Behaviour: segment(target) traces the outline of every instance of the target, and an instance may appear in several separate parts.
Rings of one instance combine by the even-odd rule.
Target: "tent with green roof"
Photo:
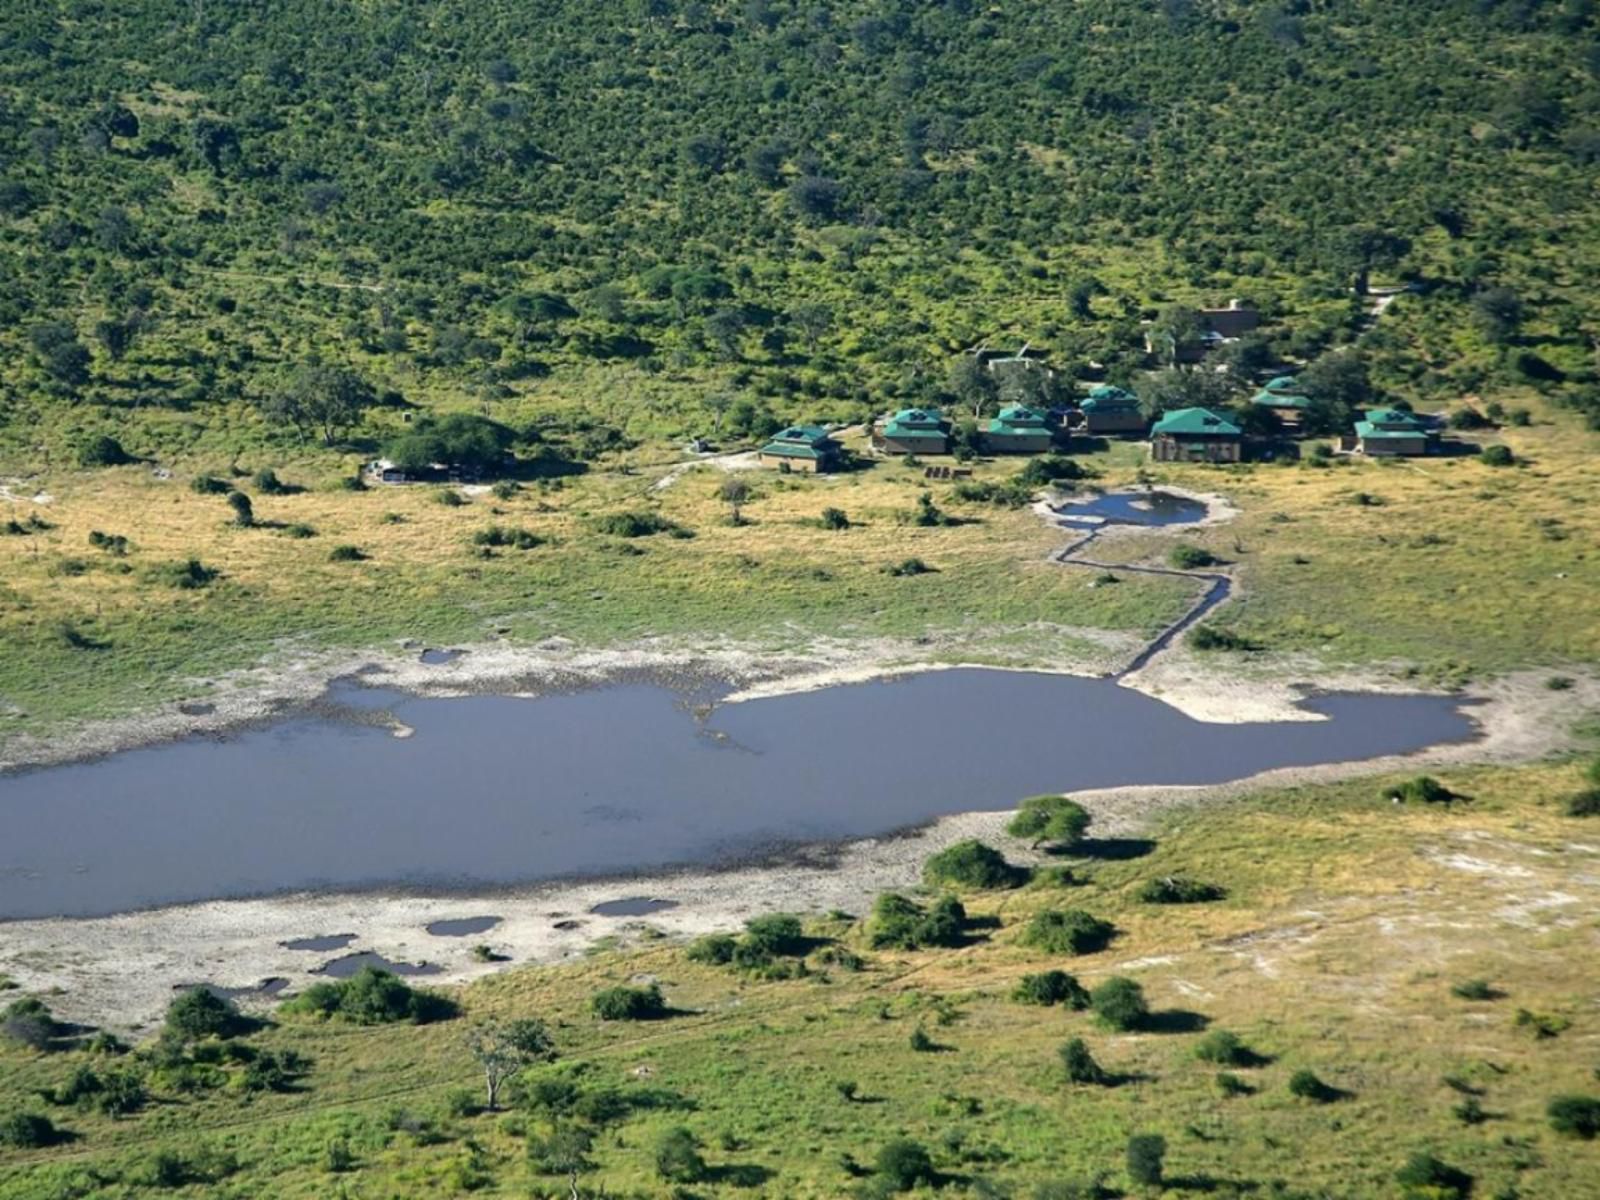
[[[828,472],[838,465],[840,447],[822,427],[814,425],[794,425],[781,431],[759,450],[758,460],[762,465],[809,473]]]
[[[996,453],[1038,453],[1049,449],[1054,442],[1054,432],[1050,427],[1044,414],[1025,405],[1013,404],[1002,408],[997,416],[991,419],[984,428],[983,437],[985,448]]]
[[[937,408],[908,408],[900,410],[884,420],[876,431],[875,443],[879,449],[888,454],[944,454],[948,451],[949,441],[948,427]]]
[[[1209,409],[1201,407],[1191,407],[1166,412],[1151,429],[1152,456],[1158,461],[1187,462],[1239,462],[1242,456],[1243,431],[1237,424]]]

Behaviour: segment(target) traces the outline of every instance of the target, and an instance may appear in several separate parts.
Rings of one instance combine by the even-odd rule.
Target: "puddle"
[[[485,933],[500,924],[504,918],[498,916],[479,917],[437,920],[425,926],[426,932],[436,937],[464,937]]]
[[[428,648],[422,652],[419,659],[421,663],[428,665],[444,665],[452,663],[462,657],[465,652],[460,650]]]
[[[1205,503],[1158,490],[1104,493],[1085,501],[1057,506],[1053,510],[1065,523],[1087,528],[1109,523],[1156,527],[1194,523],[1203,519],[1209,510]]]
[[[297,951],[327,952],[345,948],[356,940],[356,934],[336,934],[299,938],[281,942],[280,946],[286,949]]]
[[[399,976],[428,976],[440,974],[443,970],[440,966],[426,962],[422,963],[394,962],[374,952],[358,952],[329,961],[312,973],[341,979],[352,977],[364,967],[369,966],[390,972]]]
[[[1475,727],[1451,697],[1376,694],[1320,696],[1303,705],[1327,720],[1209,725],[1112,680],[982,669],[951,669],[720,706],[704,717],[685,709],[680,694],[655,683],[623,683],[531,699],[489,695],[431,699],[341,683],[333,698],[340,704],[219,738],[198,737],[57,767],[0,773],[0,919],[103,914],[225,897],[386,887],[437,893],[694,866],[749,863],[801,844],[883,835],[954,812],[1004,810],[1031,794],[1140,784],[1204,786],[1274,768],[1365,759],[1471,737]],[[419,731],[412,740],[390,737],[393,724],[346,717],[373,709]],[[905,753],[885,752],[886,730],[921,729]]]
[[[599,903],[588,910],[591,915],[614,917],[628,917],[641,916],[678,907],[680,903],[672,900],[644,897],[629,897]]]

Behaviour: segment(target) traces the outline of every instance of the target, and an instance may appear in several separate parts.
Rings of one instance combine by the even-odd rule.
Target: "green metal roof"
[[[814,446],[828,440],[828,432],[819,426],[811,425],[796,425],[784,429],[773,437],[773,442],[788,442],[801,443]]]
[[[1286,375],[1273,378],[1264,386],[1264,391],[1272,393],[1286,393],[1292,395],[1300,395],[1297,377]]]
[[[1092,389],[1087,398],[1080,406],[1084,411],[1098,411],[1105,412],[1137,409],[1139,405],[1138,398],[1125,390],[1111,385],[1101,384]]]
[[[777,434],[759,451],[763,454],[801,458],[820,458],[830,456],[838,450],[823,428],[813,425],[790,426]]]
[[[1009,405],[1002,409],[997,416],[989,421],[987,427],[988,432],[1013,436],[1050,439],[1051,435],[1043,415],[1023,405]]]
[[[883,435],[902,440],[944,440],[946,436],[938,409],[904,409],[894,414],[883,426]]]
[[[1427,431],[1418,424],[1405,428],[1386,428],[1369,421],[1358,421],[1354,427],[1357,435],[1365,440],[1404,439],[1409,440],[1427,437]]]
[[[1243,436],[1240,427],[1210,410],[1198,406],[1168,412],[1152,427],[1152,435],[1178,436],[1237,437]]]
[[[1366,411],[1364,424],[1370,424],[1376,427],[1385,427],[1410,434],[1424,432],[1424,427],[1414,414],[1406,410],[1393,408],[1377,408]]]
[[[1252,398],[1252,403],[1265,407],[1271,407],[1301,409],[1308,408],[1311,402],[1307,396],[1287,392],[1273,391],[1270,385]]]

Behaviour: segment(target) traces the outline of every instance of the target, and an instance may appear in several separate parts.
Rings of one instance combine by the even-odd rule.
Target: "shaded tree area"
[[[1535,266],[1544,243],[1590,260],[1600,107],[1589,66],[1600,34],[1592,9],[1569,5],[1329,4],[1232,13],[1228,5],[1086,3],[996,15],[975,4],[838,4],[761,4],[754,13],[680,4],[448,4],[437,21],[365,7],[283,0],[253,7],[133,5],[93,22],[68,22],[47,6],[16,12],[0,59],[0,352],[16,395],[36,402],[194,408],[260,396],[277,377],[317,360],[349,367],[380,391],[411,371],[494,406],[556,369],[626,362],[656,381],[688,369],[718,372],[779,422],[883,400],[947,397],[978,416],[1011,398],[1047,404],[1042,375],[942,381],[947,355],[1015,320],[1066,358],[1124,367],[1139,346],[1138,319],[1177,320],[1200,298],[1254,279],[1288,311],[1323,306],[1286,350],[1308,360],[1350,334],[1339,300],[1378,274],[1426,273],[1459,319],[1495,346],[1513,346],[1539,315],[1564,351],[1551,387],[1583,388],[1599,324],[1586,299]],[[1137,246],[1152,288],[1120,295],[1096,263],[1110,248]],[[683,397],[648,418],[667,428],[712,427],[714,411]],[[347,425],[283,413],[277,427],[338,441]],[[1466,20],[1478,35],[1469,48],[1451,36]]]

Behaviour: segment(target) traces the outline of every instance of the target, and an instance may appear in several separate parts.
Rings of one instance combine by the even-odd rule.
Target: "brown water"
[[[1016,672],[951,670],[717,707],[702,721],[672,690],[647,684],[619,685],[529,700],[494,696],[428,700],[343,685],[332,699],[362,709],[388,706],[416,735],[401,741],[371,724],[304,717],[222,738],[197,738],[77,764],[0,775],[0,919],[109,913],[165,904],[296,890],[480,888],[558,878],[612,876],[677,865],[745,862],[794,845],[882,834],[959,811],[1007,809],[1026,794],[1130,784],[1204,784],[1236,779],[1275,767],[1368,758],[1473,736],[1473,725],[1449,698],[1336,694],[1307,702],[1329,721],[1210,726],[1111,681]]]

